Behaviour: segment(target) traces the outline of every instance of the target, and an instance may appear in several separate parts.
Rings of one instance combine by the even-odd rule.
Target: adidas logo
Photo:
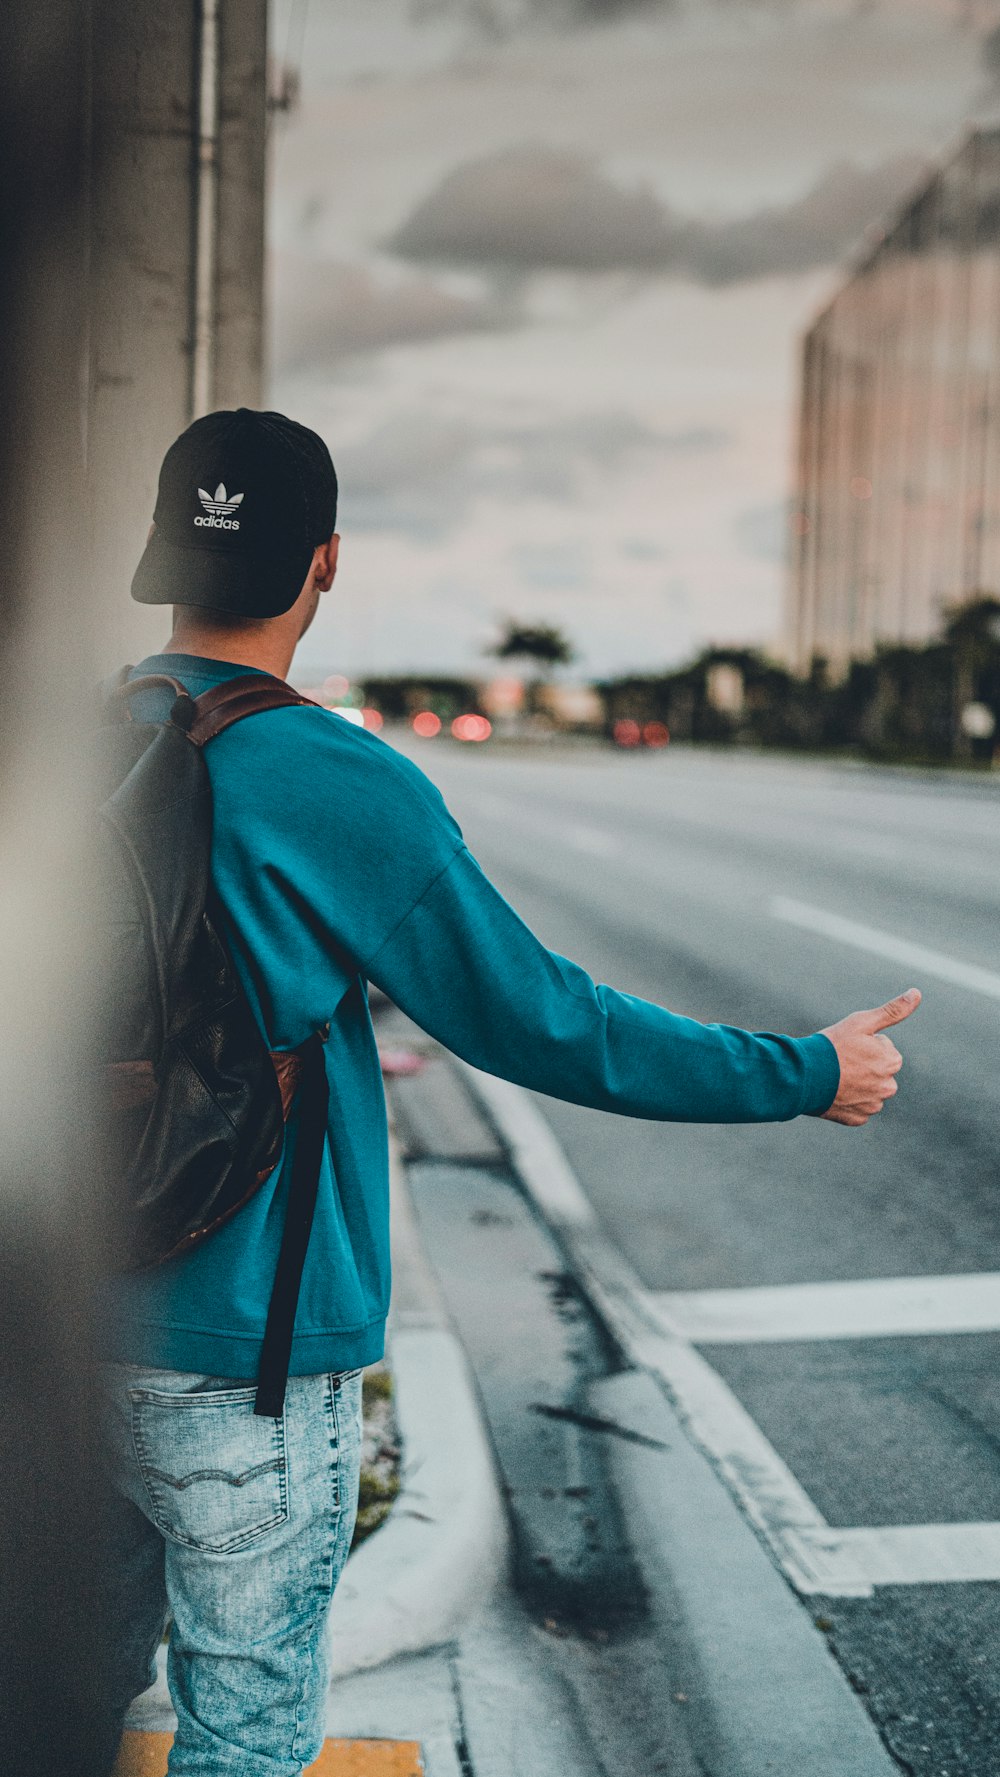
[[[244,498],[244,493],[239,493],[230,497],[224,484],[220,482],[213,496],[200,487],[198,491],[198,497],[204,509],[205,516],[197,515],[193,521],[195,525],[207,528],[222,528],[239,531],[240,525],[238,520],[231,515],[238,510]]]

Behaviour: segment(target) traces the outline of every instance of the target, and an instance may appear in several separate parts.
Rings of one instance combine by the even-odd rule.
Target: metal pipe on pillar
[[[220,65],[219,48],[220,0],[199,0],[198,79],[198,119],[195,242],[193,289],[193,328],[191,418],[196,418],[212,410],[214,393],[215,344],[217,328],[217,230],[218,226]]]

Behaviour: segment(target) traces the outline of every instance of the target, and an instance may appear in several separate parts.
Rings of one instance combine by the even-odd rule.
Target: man
[[[894,1093],[901,1057],[883,1031],[916,1009],[917,991],[802,1039],[702,1025],[593,982],[583,970],[543,947],[480,872],[437,791],[414,765],[369,734],[316,707],[261,713],[218,735],[206,751],[214,802],[212,871],[232,955],[270,1049],[291,1049],[328,1021],[329,1129],[294,1333],[287,1398],[280,1419],[254,1416],[254,1386],[295,1146],[292,1120],[283,1163],[239,1213],[189,1254],[117,1284],[110,1305],[108,1383],[121,1517],[115,1707],[118,1717],[145,1684],[169,1609],[168,1677],[179,1725],[169,1767],[174,1777],[296,1777],[321,1748],[328,1671],[323,1639],[330,1601],[350,1544],[358,1486],[361,1369],[381,1357],[389,1288],[386,1118],[365,985],[371,980],[437,1040],[479,1067],[569,1101],[652,1119],[718,1122],[781,1120],[808,1113],[859,1127]],[[336,475],[322,440],[280,415],[240,410],[199,419],[170,448],[162,468],[154,524],[132,586],[137,600],[175,607],[172,638],[135,673],[169,673],[195,695],[251,669],[283,678],[337,568]],[[150,687],[133,698],[149,720],[167,715],[173,693]]]

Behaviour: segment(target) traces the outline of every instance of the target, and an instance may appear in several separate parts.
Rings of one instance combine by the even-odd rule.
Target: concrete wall
[[[112,594],[103,604],[115,613],[101,646],[108,668],[149,651],[166,633],[168,613],[137,606],[129,599],[129,583],[152,517],[159,464],[168,445],[192,418],[200,5],[197,0],[175,0],[167,7],[150,0],[107,0],[95,8],[93,68],[93,202],[88,460],[88,527],[95,576]],[[215,326],[210,406],[259,405],[261,393],[266,101],[266,0],[221,0]]]

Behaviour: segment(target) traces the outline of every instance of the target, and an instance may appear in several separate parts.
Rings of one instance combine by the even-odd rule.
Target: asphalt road
[[[665,1126],[612,1117],[538,1099],[606,1228],[649,1290],[683,1292],[1000,1272],[997,1148],[1000,1110],[1000,786],[816,763],[679,751],[635,756],[596,751],[524,754],[400,741],[439,784],[483,867],[544,940],[607,982],[701,1019],[804,1034],[916,982],[925,1004],[897,1038],[906,1056],[899,1097],[862,1132],[810,1120],[756,1128]],[[1000,1309],[976,1332],[948,1331],[955,1285],[942,1285],[943,1333],[878,1336],[851,1336],[851,1293],[835,1336],[811,1337],[809,1293],[798,1337],[709,1339],[700,1345],[832,1526],[950,1525],[1000,1521]],[[810,1598],[851,1681],[863,1694],[901,1768],[929,1777],[1000,1770],[1000,1583],[978,1576],[954,1582],[879,1584],[872,1598]],[[916,961],[893,960],[898,942],[915,948]]]

